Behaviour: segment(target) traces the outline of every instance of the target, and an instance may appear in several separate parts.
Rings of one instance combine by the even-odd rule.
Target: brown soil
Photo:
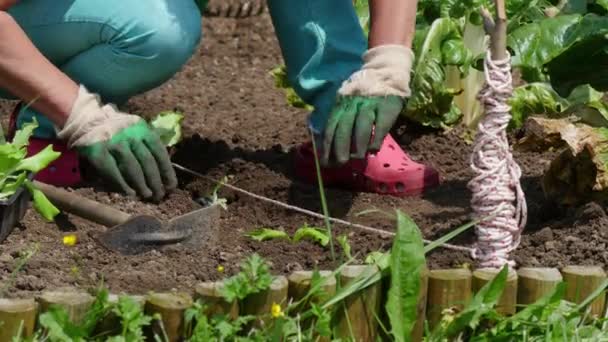
[[[129,111],[151,115],[162,110],[178,110],[186,113],[185,127],[186,139],[175,149],[174,160],[211,177],[232,176],[231,184],[271,198],[320,212],[320,201],[316,187],[293,180],[290,149],[306,139],[305,112],[287,107],[282,93],[275,89],[268,71],[282,61],[269,17],[248,19],[208,19],[205,24],[205,39],[196,55],[176,77],[162,87],[133,99],[127,106]],[[308,242],[294,244],[281,241],[255,242],[243,236],[245,232],[261,227],[279,228],[291,233],[305,223],[321,226],[323,222],[223,189],[219,193],[229,204],[219,223],[223,237],[219,244],[199,250],[185,250],[178,245],[131,257],[116,255],[101,248],[89,237],[88,232],[106,229],[73,216],[63,217],[53,224],[43,222],[33,211],[29,211],[22,224],[0,247],[0,277],[4,285],[10,285],[8,295],[13,296],[66,285],[95,286],[102,281],[115,292],[143,293],[147,291],[191,288],[198,282],[223,277],[215,268],[223,264],[227,274],[233,273],[244,256],[257,252],[271,261],[274,273],[286,273],[297,269],[328,268],[334,266],[328,249]],[[471,176],[468,166],[470,148],[456,131],[440,134],[409,126],[408,130],[396,130],[397,137],[415,159],[424,160],[438,168],[444,177],[443,186],[420,197],[401,199],[370,194],[355,194],[337,189],[327,190],[330,211],[333,216],[393,231],[394,222],[379,213],[357,218],[357,212],[373,208],[390,211],[397,208],[411,215],[429,239],[433,239],[470,220],[469,193],[465,185]],[[525,171],[523,182],[529,205],[530,219],[522,244],[515,254],[519,265],[562,266],[566,264],[596,264],[604,266],[607,262],[608,220],[602,207],[592,204],[580,209],[564,210],[553,207],[543,199],[539,177],[552,158],[551,154],[528,153],[515,155]],[[153,214],[165,219],[197,207],[191,199],[209,194],[213,186],[209,183],[180,173],[180,190],[158,205],[139,202],[90,188],[78,189],[79,193],[112,205],[131,213]],[[371,251],[390,248],[390,239],[335,225],[334,234],[347,234],[354,252],[361,259]],[[472,262],[467,254],[439,248],[429,256],[430,267],[450,267]],[[14,284],[7,282],[20,252],[38,242],[40,250],[17,275]],[[72,248],[62,245],[62,236],[69,232],[79,236],[79,243]],[[470,244],[473,236],[471,232],[453,242],[459,244]],[[4,101],[3,110],[8,110],[10,104]]]

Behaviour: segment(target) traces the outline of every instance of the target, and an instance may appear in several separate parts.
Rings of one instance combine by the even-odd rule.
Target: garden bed
[[[321,210],[317,187],[296,182],[292,176],[290,148],[306,139],[305,112],[287,107],[282,93],[275,89],[268,72],[282,61],[269,19],[266,15],[262,19],[210,19],[206,21],[204,42],[194,57],[177,77],[160,88],[133,99],[127,106],[127,110],[152,115],[162,110],[176,109],[185,113],[184,127],[186,138],[175,150],[174,161],[213,177],[233,176],[231,183],[247,190],[288,203],[316,211]],[[12,273],[18,254],[38,242],[40,250],[17,275],[14,285],[6,295],[16,296],[67,285],[94,287],[102,281],[114,292],[144,293],[150,290],[191,289],[199,282],[219,279],[236,271],[240,260],[255,251],[270,261],[274,274],[288,274],[295,270],[334,267],[328,249],[309,242],[292,243],[281,241],[255,242],[243,234],[259,227],[282,228],[291,233],[304,224],[321,225],[320,221],[223,189],[219,195],[228,199],[228,210],[223,212],[219,224],[224,238],[219,244],[206,250],[187,251],[175,246],[133,257],[115,255],[101,248],[88,236],[88,232],[104,228],[72,216],[59,219],[57,224],[44,223],[33,211],[27,214],[22,225],[0,247],[0,279],[6,279]],[[443,186],[419,198],[402,199],[330,189],[327,193],[331,215],[383,229],[393,230],[394,222],[379,214],[357,217],[357,213],[374,207],[388,211],[397,207],[412,216],[428,239],[433,239],[470,220],[469,195],[466,185],[471,176],[468,164],[470,149],[457,130],[445,134],[427,133],[412,127],[404,131],[396,130],[397,138],[411,153],[413,158],[427,161],[439,169],[444,178]],[[554,155],[550,153],[517,153],[516,157],[524,171],[523,185],[528,199],[529,221],[521,246],[514,254],[519,265],[557,267],[569,264],[591,264],[605,266],[607,261],[608,220],[602,207],[593,205],[570,210],[556,208],[545,201],[540,186],[539,177]],[[180,173],[180,190],[158,205],[137,202],[90,188],[79,189],[79,193],[116,206],[130,213],[152,213],[164,218],[175,216],[189,209],[191,198],[207,194],[214,188],[211,184]],[[337,226],[334,234],[348,234],[353,251],[362,259],[370,252],[391,247],[391,239]],[[429,256],[429,268],[452,267],[472,262],[467,254],[439,248]],[[63,246],[61,237],[69,232],[75,233],[80,241],[73,247]],[[471,233],[456,240],[457,244],[469,244],[473,241]],[[217,271],[219,264],[225,267],[224,274]]]

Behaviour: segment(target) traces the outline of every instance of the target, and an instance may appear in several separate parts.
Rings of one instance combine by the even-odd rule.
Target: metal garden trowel
[[[166,245],[180,243],[186,248],[202,248],[214,244],[219,236],[217,223],[220,215],[219,206],[215,204],[207,205],[186,214],[173,218],[166,222],[162,222],[153,216],[145,215],[130,215],[112,207],[53,186],[38,182],[34,183],[59,209],[110,228],[106,232],[93,232],[93,238],[106,248],[127,255],[136,255]]]

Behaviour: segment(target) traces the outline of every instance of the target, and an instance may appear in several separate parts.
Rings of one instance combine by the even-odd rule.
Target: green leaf
[[[245,235],[257,241],[263,241],[277,239],[285,239],[289,240],[289,236],[283,231],[265,228],[261,228],[250,232]]]
[[[24,159],[19,162],[15,167],[15,171],[28,171],[36,173],[42,170],[48,166],[52,162],[58,158],[62,154],[59,152],[55,152],[52,145],[48,145],[48,146],[38,153],[30,157]]]
[[[552,118],[559,118],[573,115],[578,117],[584,123],[597,127],[608,126],[608,107],[602,99],[603,93],[599,92],[588,85],[582,85],[575,88],[566,99],[562,97],[547,83],[531,83],[514,89],[513,95],[509,100],[512,116],[511,127],[518,128],[522,126],[527,118],[532,115],[545,115]]]
[[[539,114],[547,114],[552,115],[563,112],[569,105],[566,99],[559,96],[548,83],[539,83],[538,82],[524,85],[516,88],[508,102],[511,107],[511,111],[512,117],[511,126],[518,128],[522,126],[529,115]]]
[[[16,131],[12,141],[11,140],[11,145],[17,148],[21,148],[28,145],[30,137],[32,136],[34,130],[39,126],[37,121],[35,117],[34,117],[32,122],[24,124],[21,129]]]
[[[269,72],[273,78],[275,83],[275,87],[284,91],[286,99],[289,105],[296,108],[302,108],[308,111],[312,111],[314,108],[299,97],[295,91],[291,86],[288,79],[287,74],[287,70],[285,65],[280,65]]]
[[[353,0],[353,4],[361,27],[366,35],[366,37],[369,33],[370,25],[370,19],[369,0]]]
[[[461,51],[454,56],[449,58],[449,63],[458,66],[465,66],[470,63],[470,54],[464,52],[466,48],[462,44],[454,42],[462,39],[458,25],[451,18],[436,19],[426,31],[425,39],[416,47],[417,55],[411,83],[412,94],[408,101],[403,114],[407,117],[424,125],[437,128],[451,125],[459,121],[462,115],[459,109],[453,105],[453,99],[461,90],[446,87],[446,74],[443,62],[443,57],[447,58],[448,51],[456,49]],[[443,49],[445,43],[449,44]]]
[[[342,235],[338,237],[337,236],[337,241],[342,249],[343,252],[347,259],[352,259],[351,248],[350,244],[346,235]]]
[[[25,181],[24,184],[28,190],[31,194],[33,199],[33,205],[37,212],[45,219],[51,223],[54,219],[60,212],[48,199],[43,192],[36,188],[34,184],[29,181]]]
[[[12,196],[24,183],[27,178],[27,174],[26,172],[22,172],[13,180],[6,181],[2,187],[1,188],[0,195],[0,199],[6,199]]]
[[[311,227],[305,225],[298,229],[295,233],[293,237],[293,241],[297,242],[303,239],[308,239],[313,241],[319,244],[324,247],[328,245],[330,240],[329,234],[324,230],[319,228]]]
[[[180,113],[172,112],[168,111],[166,112],[159,113],[157,117],[151,122],[151,125],[159,136],[162,142],[167,146],[173,146],[182,140],[182,131],[181,124],[184,118],[184,116]]]
[[[390,264],[391,280],[386,307],[387,312],[391,326],[391,333],[396,341],[409,341],[418,315],[418,302],[420,298],[421,280],[422,273],[426,267],[426,261],[424,255],[424,246],[422,237],[419,229],[412,219],[397,210],[397,232],[392,246]]]
[[[579,85],[588,84],[601,91],[608,89],[608,79],[605,64],[608,53],[606,48],[608,28],[608,17],[591,14],[584,15],[578,14],[570,14],[545,19],[522,26],[510,34],[508,38],[508,44],[513,53],[512,66],[522,68],[524,79],[529,82],[550,81],[555,90],[563,97]]]
[[[267,289],[273,281],[273,279],[270,273],[269,267],[263,259],[259,255],[254,253],[241,264],[241,271],[232,277],[225,280],[223,288],[221,290],[222,295],[227,302],[231,302],[237,299],[241,300],[251,294]]]

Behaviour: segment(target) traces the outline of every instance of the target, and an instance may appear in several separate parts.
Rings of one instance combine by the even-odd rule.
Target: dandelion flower
[[[77,236],[74,234],[70,234],[63,237],[63,244],[67,246],[74,246],[77,242]]]
[[[271,309],[271,314],[273,318],[277,318],[285,316],[280,305],[275,303],[273,303]]]
[[[219,273],[223,273],[225,269],[224,270],[224,266],[220,265],[217,266],[217,270]]]

